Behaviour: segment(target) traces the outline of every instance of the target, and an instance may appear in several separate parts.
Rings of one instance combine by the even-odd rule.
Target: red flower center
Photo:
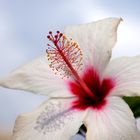
[[[92,107],[94,109],[102,109],[106,104],[107,103],[106,98],[107,96],[114,87],[115,86],[114,81],[110,78],[104,79],[101,81],[98,74],[94,68],[92,67],[88,67],[90,68],[87,68],[82,77],[83,82],[84,81],[86,85],[94,96],[91,95],[87,93],[87,92],[81,85],[78,81],[70,81],[69,84],[70,89],[72,94],[73,94],[78,97],[77,98],[72,104],[73,108],[75,108],[83,110],[89,107]]]
[[[82,77],[78,73],[82,66],[82,60],[83,56],[82,52],[77,43],[72,40],[73,39],[68,40],[63,34],[58,31],[57,30],[57,34],[53,36],[52,32],[49,32],[48,38],[52,43],[55,46],[48,44],[48,47],[46,51],[47,53],[48,59],[50,62],[50,66],[55,73],[60,73],[61,76],[66,77],[72,77],[74,81],[70,81],[68,85],[69,85],[71,93],[73,94],[78,98],[72,103],[72,107],[75,108],[82,109],[82,110],[87,108],[90,107],[98,109],[100,109],[107,103],[106,98],[106,97],[114,87],[115,86],[114,81],[110,78],[101,80],[97,71],[92,67],[87,68]]]

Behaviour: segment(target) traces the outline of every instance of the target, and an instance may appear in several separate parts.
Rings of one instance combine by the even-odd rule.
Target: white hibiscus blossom
[[[77,133],[81,125],[85,125],[87,129],[86,138],[88,140],[140,140],[139,133],[137,129],[135,119],[132,112],[127,104],[122,99],[123,96],[140,96],[140,56],[132,57],[122,57],[110,61],[112,49],[116,41],[117,32],[117,28],[122,18],[109,18],[88,24],[75,26],[66,27],[64,35],[58,31],[56,35],[53,35],[50,31],[48,38],[51,42],[48,46],[47,51],[47,55],[37,59],[13,72],[7,76],[0,80],[0,85],[4,87],[29,91],[38,94],[47,95],[49,99],[32,112],[24,114],[18,117],[15,123],[13,134],[13,140],[68,140]],[[66,39],[71,38],[73,39]]]

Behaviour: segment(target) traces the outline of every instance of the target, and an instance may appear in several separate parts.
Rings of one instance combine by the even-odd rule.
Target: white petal
[[[140,56],[137,56],[133,57],[124,57],[115,59],[110,62],[107,68],[105,75],[105,77],[113,77],[115,84],[116,82],[115,87],[111,94],[111,95],[126,96],[140,96]]]
[[[26,114],[18,117],[15,124],[13,138],[15,140],[67,140],[78,132],[80,126],[82,125],[85,114],[85,112],[80,112],[76,110],[71,109],[71,105],[70,104],[72,100],[73,99],[59,99],[53,98],[55,99],[51,99],[46,102],[34,111],[31,113]]]
[[[87,24],[75,26],[72,26],[66,27],[65,32],[66,35],[70,37],[79,44],[84,54],[84,60],[86,64],[93,64],[93,65],[100,74],[104,70],[110,59],[112,51],[112,49],[116,41],[116,34],[117,28],[119,24],[122,19],[120,18],[108,18],[99,21]]]
[[[0,86],[1,86],[14,89],[19,89],[33,92],[34,93],[45,95],[53,96],[70,96],[70,94],[66,95],[66,94],[63,95],[59,94],[57,95],[57,92],[66,93],[64,92],[67,88],[64,82],[65,81],[61,79],[56,75],[54,73],[50,68],[47,61],[47,58],[43,57],[39,58],[25,65],[11,73],[7,76],[0,80]],[[53,92],[54,92],[56,93],[54,94],[49,94]],[[54,91],[58,91],[56,92]]]
[[[139,133],[136,126],[135,119],[129,107],[128,106],[121,98],[117,97],[109,97],[108,99],[108,103],[105,108],[99,111],[97,110],[89,110],[87,117],[85,121],[85,125],[87,126],[87,132],[86,139],[89,140],[139,140]]]

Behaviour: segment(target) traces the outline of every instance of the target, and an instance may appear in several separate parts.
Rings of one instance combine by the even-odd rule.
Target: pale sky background
[[[44,54],[45,52],[47,41],[46,36],[49,30],[59,30],[63,32],[64,26],[72,24],[80,24],[94,21],[102,18],[111,17],[121,17],[125,20],[121,24],[119,28],[118,37],[118,41],[114,50],[113,51],[113,57],[124,56],[132,56],[140,54],[140,41],[139,37],[140,33],[140,17],[140,1],[136,0],[71,0],[0,0],[0,77],[7,74],[14,69],[27,62],[35,58]],[[47,97],[36,95],[21,91],[11,90],[0,88],[0,127],[12,128],[17,115],[26,112],[30,111],[44,101]]]

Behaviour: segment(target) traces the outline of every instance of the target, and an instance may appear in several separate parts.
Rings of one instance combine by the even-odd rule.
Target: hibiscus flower
[[[48,54],[31,62],[16,70],[7,76],[0,80],[0,85],[4,87],[15,89],[19,89],[34,92],[32,93],[46,95],[50,98],[32,112],[21,115],[16,119],[13,135],[13,140],[68,140],[79,131],[80,126],[84,124],[87,129],[86,138],[88,140],[138,140],[140,137],[136,125],[135,119],[132,112],[127,104],[122,99],[123,96],[140,96],[140,56],[130,57],[121,57],[110,61],[112,49],[116,41],[117,32],[117,28],[122,18],[109,18],[88,24],[66,27],[64,35],[58,31],[54,36],[52,32],[49,32],[48,38],[52,44],[48,44],[47,53]]]

